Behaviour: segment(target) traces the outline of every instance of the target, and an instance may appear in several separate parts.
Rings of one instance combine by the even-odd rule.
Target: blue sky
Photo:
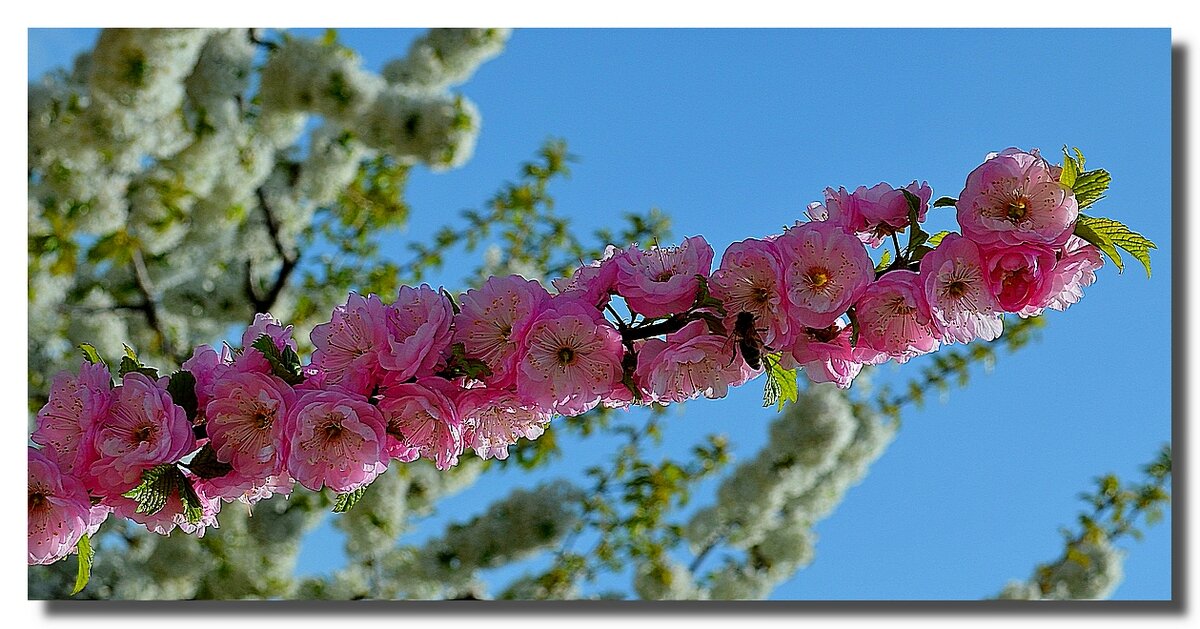
[[[780,599],[973,599],[987,596],[1061,553],[1060,526],[1072,524],[1093,477],[1111,471],[1131,480],[1171,434],[1170,32],[1166,30],[632,30],[518,30],[505,51],[459,89],[479,106],[484,124],[473,160],[449,173],[414,172],[407,192],[414,219],[390,251],[401,257],[403,242],[423,239],[459,209],[480,206],[549,137],[564,137],[579,160],[570,179],[554,186],[558,207],[582,233],[617,222],[623,212],[660,207],[673,216],[673,239],[703,233],[719,252],[732,241],[778,232],[828,187],[928,180],[936,195],[958,196],[967,174],[989,150],[1038,147],[1052,157],[1064,143],[1081,147],[1091,166],[1109,169],[1115,184],[1093,212],[1123,221],[1158,243],[1151,280],[1134,265],[1121,275],[1108,263],[1082,301],[1064,313],[1052,313],[1038,343],[1001,359],[989,375],[977,370],[970,386],[922,409],[906,408],[903,428],[894,443],[833,515],[819,525],[815,562],[772,595]],[[770,414],[759,406],[761,389],[752,383],[720,401],[692,403],[669,419],[662,453],[675,453],[709,432],[731,433],[736,455],[748,457],[764,445]],[[582,444],[555,466],[534,476],[507,473],[486,479],[421,524],[420,539],[484,509],[500,484],[527,485],[549,476],[580,477],[583,467],[609,454],[603,447]],[[1114,599],[1170,598],[1170,526],[1160,523],[1140,542],[1127,542],[1126,576]],[[68,61],[94,40],[94,31],[32,31],[29,78]],[[339,37],[375,69],[404,51],[419,31],[339,31]],[[300,570],[323,573],[340,559],[307,545]],[[920,365],[877,369],[876,382],[901,382]],[[692,504],[709,503],[703,492]]]

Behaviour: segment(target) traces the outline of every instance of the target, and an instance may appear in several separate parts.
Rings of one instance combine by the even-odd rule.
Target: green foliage
[[[157,370],[141,363],[136,352],[129,345],[124,345],[125,354],[122,358],[118,371],[118,378],[122,378],[128,373],[140,373],[153,380],[157,380],[159,376]]]
[[[79,347],[86,361],[92,364],[105,364],[105,362],[93,345],[89,343],[83,343],[79,345]]]
[[[95,552],[91,545],[89,535],[84,534],[77,543],[76,547],[77,555],[77,574],[73,588],[71,592],[71,596],[77,594],[85,588],[89,581]]]
[[[763,362],[766,372],[766,381],[764,385],[763,406],[767,407],[777,405],[777,410],[781,410],[786,402],[796,402],[799,393],[796,369],[784,369],[780,364],[780,358],[778,354],[763,355]]]
[[[881,273],[887,269],[890,263],[892,258],[890,250],[884,249],[879,262],[875,267],[875,271],[877,274]]]
[[[137,502],[136,513],[153,515],[162,510],[173,495],[178,497],[183,507],[183,514],[189,523],[199,523],[203,513],[202,505],[190,481],[175,464],[164,464],[144,471],[141,482],[135,487],[121,495]]]
[[[465,376],[472,380],[481,380],[491,375],[492,371],[485,361],[467,356],[464,343],[460,342],[451,345],[451,353],[447,360],[447,365],[438,375],[451,379]]]
[[[195,453],[190,461],[185,464],[192,473],[203,479],[210,479],[224,476],[233,470],[232,466],[228,463],[219,460],[211,443],[207,443]]]
[[[1123,224],[1113,219],[1092,217],[1081,214],[1076,222],[1074,234],[1101,249],[1122,272],[1124,267],[1118,247],[1128,252],[1145,267],[1147,277],[1151,277],[1150,250],[1158,247],[1143,235],[1133,231]]]
[[[273,374],[293,386],[300,384],[304,381],[300,359],[295,351],[286,344],[282,351],[277,347],[274,340],[267,334],[261,334],[250,346],[261,352],[270,364]]]
[[[948,231],[939,231],[928,238],[926,244],[931,247],[937,247],[945,237],[956,232]]]
[[[345,513],[355,506],[365,494],[368,486],[364,485],[352,491],[344,493],[337,494],[335,503],[332,509],[332,513]]]
[[[944,196],[939,198],[933,202],[933,207],[954,207],[958,199],[946,196]]]
[[[192,373],[181,370],[170,376],[167,388],[174,404],[179,406],[184,410],[189,421],[194,422],[197,416],[198,408],[198,400],[196,394],[196,379]]]

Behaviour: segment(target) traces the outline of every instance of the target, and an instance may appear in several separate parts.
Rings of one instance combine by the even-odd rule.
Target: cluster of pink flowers
[[[998,337],[1004,312],[1030,316],[1076,303],[1102,263],[1098,249],[1072,235],[1079,208],[1072,190],[1058,183],[1060,171],[1034,152],[1008,149],[988,159],[970,174],[955,207],[962,233],[901,252],[895,234],[923,222],[933,194],[927,183],[825,191],[825,202],[809,206],[810,218],[776,235],[733,243],[713,271],[714,249],[699,235],[674,246],[608,248],[603,258],[553,282],[555,292],[520,276],[494,277],[457,298],[428,286],[403,287],[389,304],[376,295],[353,294],[310,334],[315,350],[308,365],[300,366],[291,327],[261,313],[244,334],[241,348],[199,346],[182,367],[194,380],[194,402],[172,398],[172,379],[129,370],[114,387],[107,365],[84,363],[78,375],[60,373],[38,418],[29,453],[29,563],[57,561],[113,511],[164,535],[175,528],[201,535],[226,501],[252,503],[294,487],[349,493],[368,485],[395,460],[430,459],[440,470],[454,466],[468,448],[483,458],[505,458],[518,439],[537,439],[553,416],[581,414],[600,405],[615,407],[722,397],[771,366],[802,368],[811,380],[848,387],[864,365],[905,361],[948,344]],[[146,510],[133,492],[148,472],[165,467],[176,476],[165,506]],[[896,261],[878,271],[868,249],[896,242]]]

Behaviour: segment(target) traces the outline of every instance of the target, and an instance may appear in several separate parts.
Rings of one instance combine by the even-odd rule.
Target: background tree
[[[532,277],[553,277],[599,255],[604,244],[647,243],[667,237],[665,217],[655,212],[632,216],[624,229],[583,239],[556,212],[550,184],[566,174],[571,155],[554,141],[482,207],[445,226],[430,243],[412,243],[412,258],[401,263],[378,255],[379,229],[401,225],[409,210],[402,198],[406,174],[411,166],[452,167],[468,155],[479,118],[468,102],[445,92],[503,44],[506,32],[433,31],[375,77],[331,36],[317,42],[244,30],[213,33],[105,33],[93,53],[31,94],[31,348],[31,405],[45,389],[44,356],[71,356],[78,341],[112,341],[102,352],[120,355],[119,340],[133,340],[147,361],[166,367],[182,360],[181,348],[238,334],[255,311],[268,310],[299,327],[298,339],[351,289],[389,294],[401,283],[417,283],[460,251],[486,251],[471,278],[513,271]],[[997,350],[986,344],[947,354],[899,394],[860,391],[850,396],[815,386],[771,426],[773,447],[721,478],[715,503],[685,516],[688,499],[704,481],[717,482],[730,457],[724,435],[709,435],[686,457],[654,459],[665,413],[636,417],[600,412],[560,421],[536,442],[523,442],[505,462],[468,460],[447,474],[420,463],[392,467],[336,525],[345,532],[348,566],[325,578],[296,579],[292,573],[301,539],[333,504],[329,496],[302,493],[256,505],[253,515],[226,507],[219,528],[201,538],[152,536],[128,523],[107,523],[92,583],[83,595],[97,598],[444,597],[547,598],[613,596],[596,584],[598,576],[632,567],[633,591],[643,598],[759,598],[813,559],[813,524],[827,515],[890,442],[903,406],[967,376],[973,363],[994,361]],[[438,501],[505,467],[539,468],[561,454],[559,440],[576,436],[617,442],[614,456],[588,473],[591,486],[551,479],[536,491],[514,490],[483,512],[418,545],[395,545]],[[222,125],[261,139],[280,138],[257,163],[219,175],[196,175],[187,159],[211,159],[217,171],[243,162],[205,153],[230,148],[216,139],[187,153]],[[246,76],[221,98],[190,96],[206,57],[234,56],[225,49],[242,51]],[[147,103],[122,136],[115,149],[73,148],[72,131],[125,119],[113,103]],[[30,570],[31,597],[63,597],[74,578],[71,561]],[[530,557],[543,557],[546,565],[497,588],[480,573]],[[194,58],[152,71],[128,69],[131,88],[93,87],[110,81],[112,70],[195,52]],[[1020,348],[1039,319],[1010,329],[999,345]],[[107,211],[102,190],[129,178]],[[57,136],[38,154],[33,137],[53,131]],[[214,231],[226,234],[227,249],[208,248]],[[109,227],[90,226],[104,211],[117,212]],[[159,104],[168,92],[183,94],[169,107]],[[58,298],[45,292],[56,280],[65,287]],[[160,77],[154,92],[142,94],[150,78]],[[158,127],[190,135],[186,144]],[[53,328],[33,334],[34,319]]]

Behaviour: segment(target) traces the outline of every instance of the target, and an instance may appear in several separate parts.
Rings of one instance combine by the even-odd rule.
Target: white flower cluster
[[[478,67],[500,53],[511,33],[510,29],[431,29],[428,34],[416,40],[412,45],[406,57],[389,62],[383,69],[383,76],[390,84],[400,84],[434,90],[440,90],[467,81]]]
[[[849,488],[860,481],[894,436],[895,426],[881,422],[877,415],[864,409],[854,409],[844,395],[830,385],[812,385],[771,424],[769,444],[751,460],[739,466],[722,483],[717,492],[717,505],[698,511],[685,527],[685,536],[695,553],[721,542],[746,552],[743,560],[730,559],[708,576],[706,587],[699,590],[697,598],[724,599],[764,598],[779,584],[812,561],[815,536],[811,528],[834,509]]]
[[[665,557],[655,562],[640,562],[634,574],[633,589],[641,600],[694,600],[700,596],[700,591],[687,567],[669,558]]]
[[[1015,581],[1008,583],[996,598],[1003,599],[1028,600],[1069,600],[1084,599],[1088,600],[1107,599],[1122,581],[1124,553],[1112,545],[1106,537],[1095,543],[1083,543],[1077,546],[1078,554],[1073,556],[1065,556],[1051,566],[1044,583],[1048,586],[1044,589],[1036,574],[1028,581]]]
[[[284,264],[280,250],[291,256],[318,208],[336,202],[365,159],[386,156],[401,164],[425,163],[438,170],[459,165],[470,156],[479,127],[479,113],[465,98],[421,85],[392,84],[362,68],[360,58],[342,46],[286,36],[268,55],[253,93],[255,67],[264,54],[247,29],[105,29],[91,52],[80,55],[71,71],[54,72],[29,88],[29,234],[40,255],[31,262],[30,366],[47,375],[67,367],[73,344],[124,339],[167,368],[172,357],[153,355],[159,335],[146,324],[144,305],[153,302],[163,331],[178,349],[212,341],[251,316],[248,290],[265,295]],[[453,30],[428,38],[453,76],[469,77],[471,60],[480,63],[497,53],[508,33],[455,35]],[[287,319],[295,295],[286,291],[274,301],[273,314]],[[136,250],[145,255],[144,278],[118,255]],[[314,113],[325,118],[306,143],[299,136]],[[56,277],[74,277],[64,285]]]

